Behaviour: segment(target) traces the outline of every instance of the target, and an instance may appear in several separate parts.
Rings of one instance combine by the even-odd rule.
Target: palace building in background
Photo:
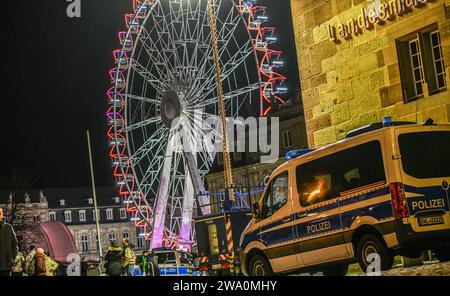
[[[26,190],[23,195],[13,196],[8,192],[0,192],[0,205],[6,214],[10,213],[11,204],[23,205],[28,209],[27,218],[32,218],[32,223],[38,223],[52,221],[59,221],[67,226],[74,240],[78,252],[81,256],[85,256],[92,260],[98,260],[100,254],[96,225],[96,218],[91,187],[71,188],[36,190]],[[120,245],[123,238],[128,238],[135,248],[135,252],[140,252],[149,248],[149,244],[138,233],[126,210],[126,206],[120,198],[116,187],[96,187],[99,217],[101,244],[104,256],[111,241],[117,241]],[[9,216],[5,215],[8,221]]]
[[[409,121],[421,123],[428,118],[432,118],[438,123],[448,123],[450,119],[450,94],[449,90],[450,54],[450,0],[378,0],[374,1],[356,0],[291,0],[291,4],[301,81],[304,110],[309,147],[314,148],[332,143],[343,138],[348,131],[380,120],[384,117],[390,116],[396,121]]]

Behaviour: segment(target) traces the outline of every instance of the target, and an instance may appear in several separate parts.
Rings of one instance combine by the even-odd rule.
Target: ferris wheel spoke
[[[163,50],[165,50],[172,55],[175,63],[173,66],[175,68],[181,65],[181,61],[175,46],[176,42],[174,34],[175,30],[174,29],[174,21],[173,19],[175,11],[173,9],[172,3],[173,2],[169,1],[169,17],[168,16],[163,13],[163,17],[160,17],[160,21],[162,21],[162,27],[159,25],[160,30],[158,32],[160,36],[167,35],[167,40],[160,39],[165,43]],[[161,1],[158,1],[158,5],[160,6],[161,11],[165,11]],[[168,18],[171,20],[168,22]],[[181,1],[178,3],[182,3]]]
[[[128,94],[125,94],[124,96],[129,99],[136,100],[138,101],[150,103],[154,105],[158,105],[159,106],[161,102],[160,100],[152,99],[140,96]]]
[[[168,88],[168,85],[164,82],[157,78],[154,74],[147,70],[147,68],[142,65],[137,61],[134,59],[130,59],[130,65],[134,70],[136,72],[143,78],[152,85],[152,86],[156,91],[160,93],[164,92],[164,90]]]
[[[220,60],[223,60],[223,56],[231,40],[234,36],[235,32],[238,27],[240,23],[241,16],[234,7],[230,11],[218,33],[219,42],[223,45],[219,49],[219,54]],[[210,31],[206,39],[206,43],[208,44],[208,48],[206,53],[201,60],[199,64],[202,65],[199,71],[199,77],[196,82],[197,84],[200,78],[202,78],[206,70],[210,76],[214,67],[208,67],[207,59],[209,59],[212,54],[212,48],[210,45],[211,33]]]
[[[158,131],[153,134],[150,138],[145,141],[145,143],[140,146],[133,154],[130,158],[131,163],[135,165],[139,163],[145,156],[147,156],[150,151],[159,145],[160,145],[161,141],[166,138],[165,133],[166,135],[166,130],[163,129],[159,129]]]
[[[260,84],[259,82],[252,85],[250,85],[246,86],[239,89],[234,90],[225,94],[224,95],[225,102],[236,97],[240,97],[247,94],[251,93],[260,89]],[[211,98],[206,100],[205,101],[206,97],[211,93],[209,92],[203,95],[197,100],[202,102],[202,104],[194,107],[197,108],[201,108],[217,103],[218,99],[217,97]]]
[[[252,53],[252,46],[250,42],[248,42],[242,46],[241,49],[236,52],[227,62],[223,64],[222,69],[222,73],[221,80],[222,82],[226,80]],[[200,85],[195,92],[194,97],[200,95],[203,91],[207,90],[207,93],[204,95],[208,95],[216,89],[215,84],[215,80],[214,71],[208,71],[207,75],[206,81]]]
[[[157,70],[161,78],[167,76],[171,71],[170,62],[166,54],[161,53],[157,46],[158,42],[161,42],[162,35],[161,34],[155,42],[145,27],[142,27],[141,36],[140,40],[147,54],[153,62],[153,65]]]
[[[125,132],[130,132],[140,128],[142,128],[151,124],[156,123],[161,121],[160,117],[159,116],[157,117],[150,118],[140,122],[129,125],[125,128]]]
[[[142,184],[149,184],[149,185],[153,184],[156,179],[157,178],[160,171],[161,166],[164,159],[163,155],[158,155],[153,158],[153,160],[149,163],[147,171],[145,173],[142,178]]]

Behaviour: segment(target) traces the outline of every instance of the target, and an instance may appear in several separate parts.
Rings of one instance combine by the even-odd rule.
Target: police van
[[[307,152],[297,151],[297,155],[289,155],[290,160],[274,171],[260,202],[254,205],[254,217],[242,234],[240,241],[240,254],[242,267],[245,274],[256,276],[287,273],[295,271],[321,271],[326,275],[343,275],[347,273],[349,264],[357,262],[364,271],[372,267],[372,258],[377,258],[382,271],[392,268],[394,256],[419,257],[424,250],[432,249],[440,261],[448,261],[450,257],[450,224],[449,201],[450,163],[450,125],[435,125],[431,119],[420,125],[403,122],[394,122],[388,117],[381,122],[349,132],[345,139],[326,147]]]
[[[191,254],[186,252],[172,249],[168,248],[162,248],[153,250],[154,255],[157,257],[157,264],[158,262],[160,276],[192,276],[192,265],[193,259]]]

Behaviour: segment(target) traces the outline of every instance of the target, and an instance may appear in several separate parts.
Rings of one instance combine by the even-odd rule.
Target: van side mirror
[[[262,218],[261,217],[260,209],[259,207],[259,203],[254,203],[252,206],[253,218],[258,219]]]

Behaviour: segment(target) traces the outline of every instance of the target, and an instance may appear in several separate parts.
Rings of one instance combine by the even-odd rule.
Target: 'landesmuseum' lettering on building
[[[338,42],[342,39],[349,40],[353,35],[357,36],[363,33],[363,30],[369,30],[373,29],[375,25],[382,25],[387,21],[394,21],[396,17],[410,13],[415,9],[421,8],[425,7],[428,2],[433,2],[433,0],[391,0],[386,3],[380,3],[377,1],[374,2],[373,7],[362,8],[360,13],[357,18],[351,18],[344,24],[340,24],[336,26],[328,25],[328,34],[330,41]]]

